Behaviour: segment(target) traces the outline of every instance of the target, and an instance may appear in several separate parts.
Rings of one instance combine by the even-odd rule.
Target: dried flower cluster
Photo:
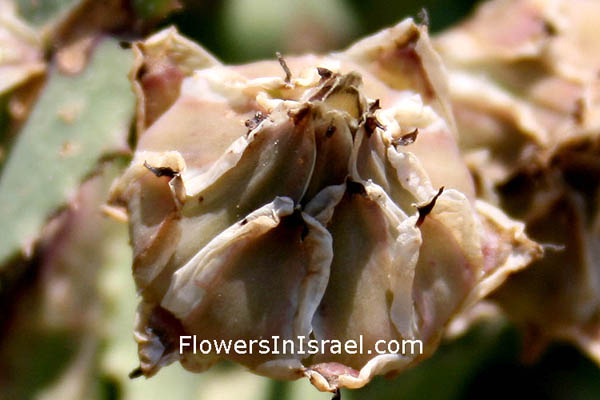
[[[319,390],[333,391],[341,387],[360,388],[375,375],[395,373],[433,353],[449,321],[501,284],[509,273],[519,270],[541,254],[540,247],[524,235],[522,226],[485,201],[476,199],[472,178],[460,154],[446,86],[446,75],[423,27],[409,19],[341,52],[325,56],[312,55],[227,67],[169,28],[136,45],[137,63],[131,77],[138,97],[138,144],[132,164],[113,189],[114,203],[127,206],[134,253],[133,272],[141,297],[135,332],[143,374],[150,377],[163,366],[179,360],[186,369],[202,372],[224,357],[235,361],[258,373],[283,380],[307,376]],[[253,355],[179,354],[179,336],[186,334],[208,339],[314,338],[342,340],[363,338],[367,349],[377,340],[422,339],[425,355],[382,354]]]
[[[595,32],[600,21],[600,3],[593,0],[559,1],[497,0],[483,4],[471,18],[436,38],[435,44],[450,71],[450,92],[460,134],[460,144],[468,164],[478,183],[478,195],[502,207],[512,216],[526,222],[528,234],[537,241],[551,246],[545,257],[511,278],[492,298],[514,320],[523,326],[530,339],[525,356],[530,359],[539,354],[550,340],[558,338],[575,342],[595,360],[600,363],[600,216],[599,201],[600,163],[600,40]]]
[[[185,2],[120,0],[51,2],[0,0],[0,99],[5,111],[0,114],[0,225],[8,227],[0,243],[0,302],[8,310],[1,315],[0,397],[80,398],[93,396],[101,385],[141,397],[163,383],[124,380],[133,360],[121,358],[132,339],[124,321],[131,321],[133,290],[124,290],[130,257],[124,225],[104,217],[108,214],[129,224],[134,277],[140,298],[134,330],[141,365],[129,375],[150,377],[169,364],[179,362],[189,371],[203,372],[224,358],[275,380],[306,378],[321,391],[363,387],[376,375],[393,376],[432,355],[443,337],[453,336],[480,317],[503,314],[525,332],[524,359],[535,360],[552,340],[570,340],[600,365],[600,38],[600,2],[596,0],[492,0],[482,3],[468,19],[429,39],[426,13],[421,24],[408,19],[340,51],[323,55],[284,56],[243,65],[226,65],[170,27],[130,46],[120,40],[138,36]],[[299,351],[301,338],[325,345],[319,353],[284,352],[204,353],[188,346],[180,354],[180,337],[192,335],[199,340],[234,341],[291,341]],[[325,46],[324,33],[338,30],[304,24],[307,14],[289,14],[288,4],[279,9],[294,18],[288,32],[303,32],[300,48],[313,39]],[[377,341],[421,340],[424,353],[384,354],[373,353]],[[40,353],[48,354],[50,375],[30,385],[31,361]],[[362,342],[363,354],[334,350],[332,343]],[[137,133],[127,141],[132,122]],[[54,344],[57,337],[73,346]]]

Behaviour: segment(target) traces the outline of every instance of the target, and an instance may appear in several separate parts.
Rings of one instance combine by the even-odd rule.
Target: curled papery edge
[[[456,132],[452,110],[448,97],[448,85],[445,68],[439,55],[434,49],[429,38],[427,27],[415,24],[413,18],[407,18],[398,24],[359,41],[341,53],[333,53],[333,57],[356,63],[361,66],[395,90],[409,89],[412,87],[398,87],[394,82],[393,75],[386,71],[387,65],[382,64],[382,58],[388,57],[402,64],[403,57],[406,65],[411,61],[402,50],[417,53],[417,65],[412,68],[419,68],[419,88],[412,88],[421,93],[426,103],[431,103],[433,107],[447,122],[451,128],[452,132]],[[393,62],[389,65],[398,65]]]
[[[129,75],[133,91],[137,98],[136,113],[136,127],[137,135],[141,136],[148,125],[146,112],[147,100],[143,85],[139,78],[142,73],[146,73],[148,69],[160,76],[167,76],[169,80],[179,81],[178,86],[184,76],[189,76],[194,70],[222,64],[218,60],[202,47],[190,40],[180,35],[175,27],[169,27],[151,36],[142,42],[134,42],[132,47],[134,55],[134,63]],[[160,63],[162,65],[151,65]],[[152,120],[157,119],[153,116]]]

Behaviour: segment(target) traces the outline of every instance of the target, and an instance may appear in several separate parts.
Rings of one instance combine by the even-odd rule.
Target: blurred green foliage
[[[530,365],[525,365],[520,359],[522,339],[516,328],[505,321],[498,320],[490,322],[478,324],[464,336],[441,346],[433,357],[393,380],[378,377],[363,389],[348,393],[347,399],[356,400],[368,400],[391,399],[414,400],[420,399],[437,400],[487,399],[593,399],[600,398],[600,371],[595,363],[581,355],[574,347],[564,344],[556,344],[551,346],[538,361]]]
[[[0,226],[12,228],[5,231],[0,242],[0,267],[21,249],[33,244],[48,216],[67,201],[84,177],[95,169],[95,161],[109,153],[125,149],[134,106],[134,101],[127,75],[133,60],[132,54],[120,48],[114,39],[105,39],[99,44],[87,68],[79,75],[65,75],[56,68],[49,73],[48,81],[22,130],[18,135],[3,168],[0,183]]]
[[[54,20],[65,14],[69,9],[81,1],[81,0],[15,0],[21,15],[26,21],[35,26],[42,26],[49,22]]]
[[[284,52],[291,47],[293,53],[303,51],[325,51],[343,48],[361,37],[397,23],[408,16],[419,18],[420,11],[425,9],[429,17],[431,31],[438,31],[456,22],[472,10],[477,0],[457,0],[453,1],[431,0],[413,0],[397,1],[375,0],[328,0],[324,1],[312,0],[283,0],[279,1],[267,0],[229,0],[217,1],[183,0],[183,11],[174,13],[162,25],[175,24],[181,32],[202,44],[224,62],[237,63],[272,57],[276,51]],[[307,45],[293,46],[293,41],[302,41],[300,35],[291,38],[289,32],[299,25],[304,20],[308,20],[312,29],[322,29],[321,39],[326,43],[318,43],[318,47]],[[299,28],[300,33],[307,34]]]

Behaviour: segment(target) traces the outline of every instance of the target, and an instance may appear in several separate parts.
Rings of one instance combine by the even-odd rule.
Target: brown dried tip
[[[415,129],[415,130],[407,134],[406,134],[399,138],[392,141],[393,146],[406,146],[415,142],[419,132],[418,128]]]
[[[143,374],[143,372],[141,366],[138,366],[138,367],[131,371],[128,375],[129,379],[133,379],[141,377]]]
[[[170,178],[172,178],[178,175],[179,173],[168,167],[154,167],[150,165],[145,161],[144,162],[144,166],[149,170],[156,176],[159,177],[166,176]]]
[[[426,205],[418,207],[419,216],[417,221],[415,225],[416,227],[420,227],[423,223],[425,219],[425,218],[432,210],[438,198],[442,193],[444,189],[443,185],[437,193]]]
[[[280,64],[286,75],[285,78],[285,82],[290,84],[292,75],[290,70],[285,60],[282,56],[280,52],[276,52],[276,56]]]
[[[371,103],[370,103],[369,107],[369,111],[370,113],[374,113],[376,110],[381,109],[380,102],[379,98],[378,100],[377,98],[376,100]]]
[[[334,73],[330,70],[326,68],[321,67],[317,67],[317,71],[320,76],[321,76],[322,80],[325,80],[330,78],[333,74]]]
[[[335,392],[333,398],[332,396],[332,400],[341,400],[341,391],[338,387]]]
[[[379,122],[375,116],[370,116],[366,118],[365,123],[365,129],[368,135],[371,136],[371,134],[376,130],[374,129],[378,128],[382,130],[385,130],[385,126]]]

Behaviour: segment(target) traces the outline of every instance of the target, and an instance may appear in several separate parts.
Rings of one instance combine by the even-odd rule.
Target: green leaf
[[[126,149],[127,136],[134,111],[134,97],[131,91],[127,75],[133,61],[131,52],[121,49],[114,39],[104,39],[98,44],[86,69],[78,75],[69,76],[61,74],[56,67],[50,70],[47,84],[22,131],[13,146],[4,166],[0,180],[0,226],[3,232],[0,242],[0,266],[23,249],[27,249],[37,239],[44,224],[51,213],[66,202],[85,176],[95,168],[97,160],[108,153]]]

